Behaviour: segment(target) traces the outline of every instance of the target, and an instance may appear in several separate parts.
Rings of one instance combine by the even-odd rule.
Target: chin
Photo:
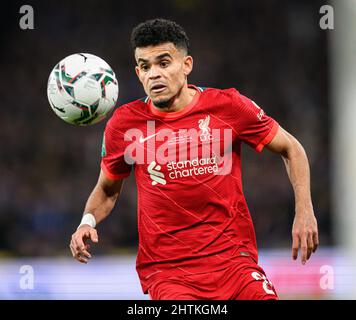
[[[152,101],[155,107],[160,108],[165,108],[169,106],[171,100],[169,99],[155,98],[157,99],[152,99]]]
[[[172,98],[173,97],[157,96],[155,97],[151,97],[152,103],[158,108],[164,108],[168,107],[171,102]]]

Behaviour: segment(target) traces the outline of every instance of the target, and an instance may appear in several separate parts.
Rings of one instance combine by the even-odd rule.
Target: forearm
[[[79,226],[72,236],[70,247],[73,257],[83,263],[87,263],[91,256],[88,250],[90,246],[85,241],[89,239],[94,243],[98,243],[98,235],[95,226],[108,216],[112,210],[121,191],[123,180],[111,180],[106,177],[105,173],[101,170],[97,184],[90,195],[85,206],[84,215]]]
[[[292,138],[291,147],[286,150],[282,155],[290,181],[292,185],[294,191],[295,199],[296,213],[301,212],[309,212],[310,209],[312,209],[312,204],[310,186],[310,172],[308,160],[307,156],[304,149],[301,145],[296,139]]]
[[[119,195],[119,192],[114,192],[107,188],[102,187],[100,184],[97,184],[90,195],[85,206],[84,212],[93,214],[95,218],[97,224],[103,220],[109,215],[113,208]]]
[[[311,253],[317,249],[319,243],[318,236],[317,222],[314,214],[311,197],[310,186],[310,172],[308,160],[304,149],[297,139],[280,127],[275,137],[267,147],[273,152],[280,154],[284,160],[289,178],[293,187],[295,198],[295,214],[292,231],[293,244],[292,249],[293,260],[298,258],[299,246],[301,250],[301,258],[303,265],[310,257]]]

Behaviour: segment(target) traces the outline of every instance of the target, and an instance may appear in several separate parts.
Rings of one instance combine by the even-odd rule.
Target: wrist
[[[303,216],[311,214],[315,214],[314,213],[313,205],[311,204],[306,204],[304,205],[300,205],[295,207],[295,215],[298,216]]]
[[[93,228],[95,228],[96,224],[96,220],[93,214],[89,213],[85,213],[83,216],[81,221],[78,227],[76,228],[78,229],[83,225],[88,225]]]

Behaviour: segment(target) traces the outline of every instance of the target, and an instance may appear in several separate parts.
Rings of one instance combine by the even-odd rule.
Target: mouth
[[[155,93],[159,93],[165,90],[166,88],[166,86],[162,84],[154,84],[156,85],[151,86],[150,91],[151,89],[151,92]]]

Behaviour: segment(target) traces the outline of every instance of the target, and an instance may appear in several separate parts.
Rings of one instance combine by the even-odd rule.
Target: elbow
[[[283,158],[283,159],[288,160],[290,161],[292,158],[299,157],[307,157],[306,154],[304,147],[302,145],[296,138],[289,134],[288,138],[289,142],[286,146],[282,151],[281,154]]]

